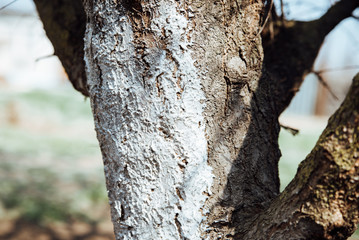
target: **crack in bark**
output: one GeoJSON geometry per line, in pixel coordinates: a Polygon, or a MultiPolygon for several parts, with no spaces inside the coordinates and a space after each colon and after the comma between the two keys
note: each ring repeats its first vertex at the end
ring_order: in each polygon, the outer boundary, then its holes
{"type": "Polygon", "coordinates": [[[175,224],[177,228],[178,233],[180,237],[180,239],[184,240],[188,240],[189,239],[183,236],[183,232],[182,229],[181,224],[178,219],[179,214],[177,213],[176,213],[174,218],[175,224]]]}
{"type": "Polygon", "coordinates": [[[155,79],[157,91],[158,93],[158,97],[161,97],[162,93],[163,95],[162,90],[163,92],[162,88],[161,83],[159,80],[164,73],[162,72],[158,75],[157,75],[155,79]]]}
{"type": "Polygon", "coordinates": [[[183,201],[184,200],[181,194],[181,190],[177,187],[176,189],[176,193],[179,198],[179,199],[183,201]]]}
{"type": "Polygon", "coordinates": [[[172,74],[173,79],[177,79],[176,84],[179,89],[179,92],[176,93],[177,97],[177,99],[181,99],[181,95],[183,91],[183,89],[181,85],[181,76],[177,76],[177,72],[180,66],[180,65],[177,59],[174,58],[173,55],[169,49],[166,49],[166,58],[175,64],[173,69],[172,74]]]}
{"type": "Polygon", "coordinates": [[[124,221],[125,219],[125,211],[123,206],[121,203],[120,209],[121,207],[121,212],[120,221],[124,221]]]}
{"type": "Polygon", "coordinates": [[[231,91],[232,87],[230,79],[226,76],[222,77],[224,78],[226,85],[226,95],[224,107],[224,115],[227,115],[228,111],[229,104],[231,95],[231,91]]]}

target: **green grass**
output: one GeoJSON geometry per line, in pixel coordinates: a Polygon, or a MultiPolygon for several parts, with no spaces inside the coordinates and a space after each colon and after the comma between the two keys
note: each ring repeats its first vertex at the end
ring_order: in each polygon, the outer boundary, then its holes
{"type": "Polygon", "coordinates": [[[57,156],[70,156],[77,157],[84,154],[92,155],[98,152],[98,144],[95,138],[89,136],[89,134],[83,135],[83,132],[93,133],[93,124],[91,111],[88,100],[85,102],[83,97],[78,93],[71,89],[64,88],[57,91],[41,90],[35,90],[23,92],[18,92],[0,91],[0,110],[5,120],[0,126],[0,151],[15,154],[28,155],[37,155],[46,153],[57,156]],[[53,134],[52,129],[59,132],[64,134],[53,134]],[[73,133],[71,136],[66,135],[66,132],[73,133]],[[78,127],[82,130],[77,135],[78,127]],[[13,120],[5,121],[12,118],[13,120]]]}
{"type": "Polygon", "coordinates": [[[41,167],[26,167],[20,168],[14,164],[0,169],[6,169],[6,171],[2,171],[0,175],[0,201],[2,206],[7,212],[11,211],[16,212],[16,217],[35,223],[42,224],[51,221],[67,221],[77,219],[84,221],[96,221],[96,219],[92,219],[91,215],[87,214],[86,209],[82,209],[77,206],[83,205],[85,198],[88,210],[95,209],[97,204],[103,205],[107,203],[106,194],[104,187],[104,180],[102,174],[92,174],[91,179],[89,173],[82,173],[82,182],[77,182],[79,173],[72,173],[70,179],[66,179],[62,174],[52,169],[41,167]],[[70,185],[71,189],[63,187],[64,183],[70,185]]]}
{"type": "Polygon", "coordinates": [[[70,219],[89,220],[94,221],[92,214],[100,206],[107,205],[107,200],[102,162],[98,144],[94,134],[92,116],[89,104],[80,94],[69,88],[55,90],[32,90],[21,92],[0,90],[0,213],[0,217],[11,216],[18,217],[31,222],[42,223],[49,221],[66,221],[70,219]]]}
{"type": "Polygon", "coordinates": [[[279,169],[281,184],[281,190],[283,190],[294,177],[297,170],[299,164],[310,152],[318,139],[322,129],[320,129],[313,131],[309,131],[303,130],[299,132],[295,137],[289,132],[283,129],[281,129],[279,140],[279,145],[281,150],[282,156],[279,163],[279,169]]]}
{"type": "Polygon", "coordinates": [[[20,104],[26,108],[27,112],[37,113],[44,114],[44,113],[57,114],[62,117],[67,119],[76,118],[92,118],[88,100],[87,100],[79,93],[75,92],[75,90],[68,88],[61,88],[57,90],[44,90],[38,89],[20,92],[8,92],[0,91],[0,104],[5,104],[11,102],[15,102],[20,104]]]}
{"type": "Polygon", "coordinates": [[[25,155],[39,155],[47,153],[47,154],[55,156],[68,157],[77,157],[85,154],[90,155],[98,153],[98,145],[95,139],[88,140],[79,138],[78,139],[74,138],[70,139],[60,136],[54,136],[43,133],[36,134],[23,130],[17,128],[12,126],[6,127],[0,127],[0,151],[14,154],[25,155]]]}

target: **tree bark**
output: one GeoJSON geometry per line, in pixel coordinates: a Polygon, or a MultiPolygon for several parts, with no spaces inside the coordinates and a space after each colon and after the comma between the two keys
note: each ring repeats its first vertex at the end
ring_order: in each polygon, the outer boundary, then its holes
{"type": "MultiPolygon", "coordinates": [[[[83,0],[87,23],[84,43],[77,39],[70,48],[85,44],[86,77],[79,80],[77,73],[83,76],[84,66],[82,61],[75,66],[68,64],[72,53],[81,57],[81,50],[62,56],[63,49],[57,41],[51,40],[67,71],[76,73],[70,79],[78,90],[90,97],[97,135],[102,152],[112,219],[117,239],[329,239],[335,239],[336,233],[346,236],[353,231],[357,213],[350,215],[351,202],[357,192],[357,171],[352,169],[357,159],[357,129],[353,124],[357,122],[357,99],[351,96],[343,106],[349,106],[352,100],[355,107],[343,107],[334,119],[312,153],[300,168],[296,178],[286,191],[279,195],[278,161],[280,154],[277,142],[279,130],[278,117],[289,103],[305,74],[309,71],[326,34],[358,5],[358,1],[343,0],[319,20],[307,23],[288,23],[277,31],[273,42],[266,42],[264,51],[262,46],[261,31],[266,22],[270,1],[248,0],[187,1],[183,0],[111,0],[97,1],[83,0]],[[348,159],[344,168],[333,162],[348,159]],[[333,146],[340,146],[350,150],[337,152],[333,146]],[[338,205],[347,207],[340,216],[338,205]],[[333,179],[339,179],[340,184],[332,185],[333,179]],[[354,117],[347,117],[346,111],[351,111],[354,117]],[[335,130],[336,122],[343,128],[335,130]],[[323,22],[328,24],[325,28],[320,27],[323,22]],[[345,140],[340,140],[340,136],[346,136],[345,140]],[[348,177],[350,184],[344,183],[348,177]],[[332,21],[334,15],[339,17],[332,21]]],[[[77,10],[76,2],[65,2],[77,10]]],[[[45,21],[54,21],[47,17],[38,10],[45,21]]],[[[57,13],[56,4],[47,3],[57,13]]],[[[71,28],[56,25],[55,30],[71,28]]],[[[38,9],[44,9],[42,4],[37,4],[38,9]]],[[[46,25],[47,32],[53,31],[46,25]]]]}
{"type": "Polygon", "coordinates": [[[218,1],[214,2],[192,1],[191,5],[184,1],[134,1],[122,5],[109,1],[98,3],[87,3],[86,10],[89,20],[85,41],[85,57],[87,64],[88,88],[95,118],[96,128],[103,155],[113,220],[118,239],[148,238],[157,239],[200,239],[231,235],[236,226],[243,224],[248,217],[263,210],[279,191],[279,183],[277,165],[279,154],[277,142],[279,127],[277,120],[273,115],[273,107],[269,92],[269,85],[260,81],[262,73],[262,48],[258,30],[261,22],[260,15],[263,6],[261,2],[218,1]]]}
{"type": "Polygon", "coordinates": [[[204,208],[204,203],[208,197],[213,180],[211,169],[207,162],[207,143],[205,135],[205,124],[203,114],[205,95],[201,89],[200,74],[191,53],[192,22],[188,18],[189,11],[186,5],[170,1],[125,2],[121,4],[111,1],[104,1],[99,3],[87,3],[86,10],[89,18],[85,42],[85,57],[87,64],[88,87],[95,120],[96,129],[103,155],[108,192],[117,239],[201,239],[201,225],[204,215],[208,210],[204,208]]]}
{"type": "Polygon", "coordinates": [[[359,73],[354,79],[350,91],[341,106],[329,120],[328,124],[311,153],[307,157],[299,166],[296,176],[281,194],[271,203],[270,207],[253,222],[253,226],[243,239],[256,239],[260,240],[277,239],[347,239],[355,230],[359,220],[359,111],[359,73]]]}

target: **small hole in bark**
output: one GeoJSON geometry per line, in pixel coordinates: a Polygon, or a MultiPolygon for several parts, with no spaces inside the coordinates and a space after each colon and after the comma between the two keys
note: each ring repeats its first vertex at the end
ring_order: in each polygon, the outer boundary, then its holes
{"type": "Polygon", "coordinates": [[[181,164],[178,164],[179,168],[180,168],[181,172],[184,172],[185,168],[186,167],[181,164]]]}
{"type": "Polygon", "coordinates": [[[169,138],[171,136],[169,132],[170,131],[168,131],[165,129],[161,127],[159,127],[158,130],[163,133],[163,134],[165,138],[169,138]]]}
{"type": "Polygon", "coordinates": [[[121,214],[120,221],[124,221],[125,219],[125,213],[123,205],[121,203],[121,214]]]}
{"type": "Polygon", "coordinates": [[[210,194],[208,192],[204,191],[203,190],[202,194],[208,196],[209,198],[210,194]]]}

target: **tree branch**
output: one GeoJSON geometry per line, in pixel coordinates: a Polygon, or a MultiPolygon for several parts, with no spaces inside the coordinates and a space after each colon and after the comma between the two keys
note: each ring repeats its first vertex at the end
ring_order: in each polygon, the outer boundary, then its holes
{"type": "Polygon", "coordinates": [[[294,136],[298,134],[299,132],[299,130],[282,124],[280,124],[280,127],[288,131],[294,136]]]}
{"type": "Polygon", "coordinates": [[[316,75],[318,80],[322,85],[325,89],[327,89],[330,94],[334,99],[338,101],[339,99],[336,95],[331,88],[323,78],[321,74],[317,72],[314,71],[313,73],[316,75]]]}
{"type": "Polygon", "coordinates": [[[285,190],[273,201],[269,208],[254,221],[252,228],[243,239],[347,239],[354,231],[359,219],[359,129],[359,73],[355,78],[347,96],[341,106],[330,119],[327,127],[319,139],[313,150],[301,164],[295,177],[285,190]]]}
{"type": "Polygon", "coordinates": [[[333,6],[318,20],[307,22],[301,22],[287,21],[283,23],[278,21],[273,42],[264,42],[264,48],[265,54],[264,63],[273,81],[273,92],[278,110],[278,115],[288,106],[291,100],[300,87],[305,75],[311,72],[312,67],[321,46],[327,34],[338,24],[344,19],[351,16],[354,9],[359,6],[359,0],[342,0],[333,6]]]}
{"type": "Polygon", "coordinates": [[[4,10],[6,8],[17,1],[18,0],[13,0],[12,2],[8,3],[1,7],[0,6],[0,11],[4,10]]]}
{"type": "Polygon", "coordinates": [[[86,23],[86,18],[82,3],[80,0],[55,0],[51,1],[43,0],[34,0],[37,10],[42,21],[47,35],[54,47],[55,53],[59,58],[68,75],[71,82],[76,90],[80,91],[83,95],[88,96],[85,71],[84,54],[84,41],[83,41],[86,23]]]}

